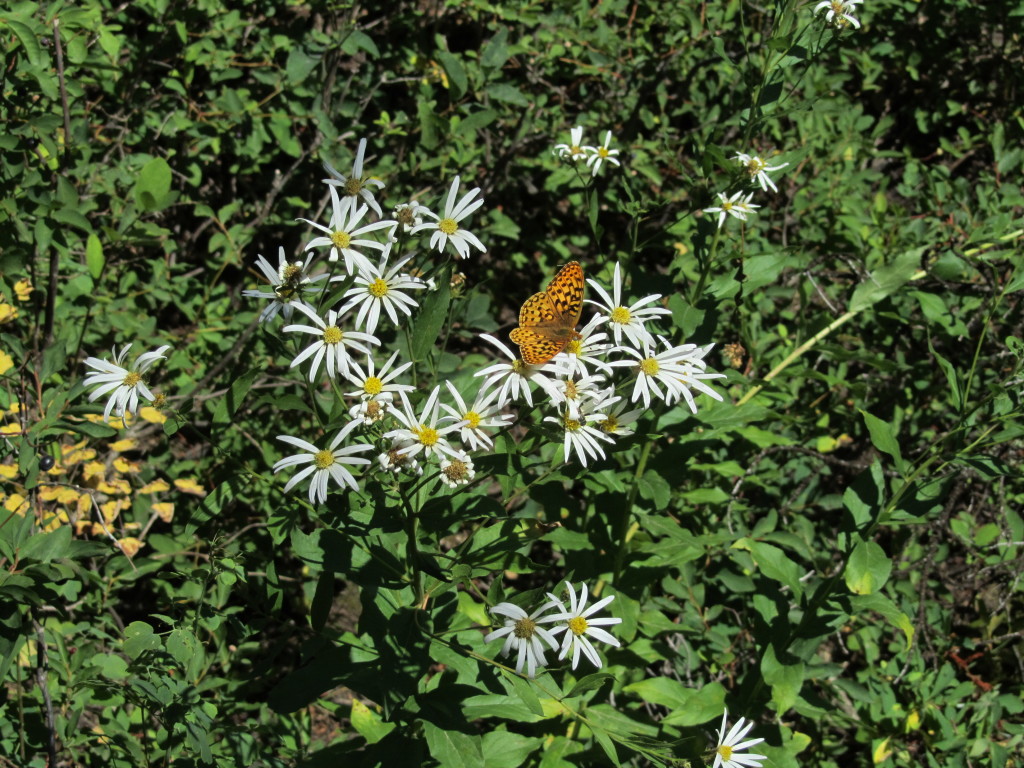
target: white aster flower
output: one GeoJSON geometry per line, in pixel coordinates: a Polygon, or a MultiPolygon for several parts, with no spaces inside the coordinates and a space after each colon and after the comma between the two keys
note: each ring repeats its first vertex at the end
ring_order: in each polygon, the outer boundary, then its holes
{"type": "Polygon", "coordinates": [[[363,175],[363,164],[367,140],[363,138],[359,142],[352,172],[347,178],[326,162],[322,165],[332,178],[323,180],[328,184],[341,188],[353,207],[360,197],[378,216],[382,216],[382,210],[370,188],[384,189],[384,183],[378,179],[363,175]]]}
{"type": "Polygon", "coordinates": [[[589,283],[599,295],[603,303],[587,299],[587,303],[598,306],[600,322],[607,323],[612,333],[616,345],[622,345],[622,337],[625,336],[634,348],[642,348],[645,343],[653,343],[653,337],[644,325],[659,316],[670,315],[671,311],[663,307],[646,306],[661,299],[661,294],[651,294],[628,306],[622,304],[622,277],[620,265],[616,263],[613,279],[611,296],[596,280],[588,279],[589,283]]]}
{"type": "Polygon", "coordinates": [[[491,608],[491,612],[505,617],[505,625],[485,636],[484,641],[487,643],[505,636],[505,641],[500,651],[502,656],[509,656],[512,651],[517,651],[516,672],[522,674],[525,665],[527,672],[527,677],[534,678],[538,668],[543,668],[546,662],[542,640],[553,650],[558,650],[557,641],[549,631],[538,624],[537,617],[551,607],[552,603],[547,603],[532,614],[528,614],[520,607],[508,602],[502,602],[491,608]]]}
{"type": "Polygon", "coordinates": [[[614,405],[600,413],[603,420],[595,420],[595,425],[605,433],[617,436],[629,436],[635,433],[633,426],[646,409],[642,408],[625,411],[629,401],[623,398],[616,398],[614,405]]]}
{"type": "Polygon", "coordinates": [[[759,184],[764,192],[770,188],[774,193],[778,191],[776,185],[768,175],[768,172],[779,170],[788,166],[788,162],[773,166],[768,166],[767,162],[758,156],[753,156],[743,153],[737,153],[733,159],[737,161],[745,170],[751,179],[759,184]]]}
{"type": "Polygon", "coordinates": [[[587,153],[582,146],[582,140],[583,130],[582,126],[576,126],[571,129],[569,144],[559,144],[554,147],[553,151],[560,159],[575,162],[587,159],[587,153]]]}
{"type": "Polygon", "coordinates": [[[728,216],[731,216],[746,221],[748,215],[761,206],[750,203],[753,193],[749,193],[744,199],[740,199],[743,195],[742,190],[729,197],[724,193],[718,193],[721,205],[704,209],[704,213],[719,213],[718,229],[722,228],[728,216]]]}
{"type": "Polygon", "coordinates": [[[367,356],[365,370],[354,361],[350,361],[350,367],[345,376],[350,382],[360,389],[345,394],[350,397],[359,397],[364,400],[372,399],[384,394],[391,395],[402,391],[411,392],[416,388],[411,385],[391,383],[396,378],[412,365],[411,361],[407,362],[388,372],[400,352],[396,351],[381,368],[379,372],[375,372],[375,363],[371,355],[367,356]]]}
{"type": "Polygon", "coordinates": [[[384,438],[400,441],[405,445],[398,452],[415,457],[421,453],[426,457],[443,454],[454,456],[458,453],[445,436],[463,426],[462,421],[442,427],[438,425],[439,395],[440,387],[435,387],[423,407],[419,416],[415,414],[405,392],[400,392],[403,409],[394,410],[392,414],[404,427],[386,432],[384,438]]]}
{"type": "Polygon", "coordinates": [[[744,727],[744,717],[740,719],[726,732],[727,718],[727,709],[723,714],[722,724],[719,730],[719,742],[715,752],[713,768],[758,768],[763,760],[767,759],[766,755],[754,754],[737,754],[742,751],[763,742],[763,737],[740,742],[753,726],[753,722],[749,722],[744,727]]]}
{"type": "Polygon", "coordinates": [[[132,345],[128,343],[119,353],[114,349],[110,350],[114,356],[114,363],[94,357],[88,357],[85,361],[85,365],[95,370],[86,375],[83,384],[87,387],[95,385],[101,385],[89,395],[90,403],[109,393],[111,393],[103,412],[104,422],[108,421],[112,411],[116,416],[124,418],[128,415],[137,415],[140,395],[148,402],[154,401],[154,395],[148,387],[144,375],[157,360],[166,358],[165,351],[170,349],[170,345],[164,345],[155,350],[141,354],[135,361],[130,371],[121,366],[132,345]]]}
{"type": "Polygon", "coordinates": [[[482,388],[498,387],[498,400],[505,402],[522,399],[532,406],[531,382],[539,385],[551,396],[553,389],[553,381],[542,371],[544,366],[532,366],[524,362],[498,339],[488,334],[481,334],[480,337],[493,345],[506,355],[511,362],[505,363],[499,362],[473,374],[486,377],[482,388]]]}
{"type": "Polygon", "coordinates": [[[581,411],[588,402],[600,397],[603,393],[599,386],[606,378],[602,375],[588,375],[577,378],[568,377],[556,379],[551,394],[552,403],[559,408],[565,406],[565,413],[569,418],[579,420],[581,416],[581,411]]]}
{"type": "Polygon", "coordinates": [[[303,298],[303,293],[314,293],[318,290],[317,283],[328,278],[327,273],[314,276],[308,274],[313,257],[312,253],[307,254],[305,261],[287,262],[284,247],[279,247],[279,263],[276,270],[264,256],[258,255],[256,264],[269,282],[271,290],[243,290],[243,296],[270,300],[269,304],[262,310],[259,319],[260,323],[268,322],[280,314],[286,321],[292,317],[294,302],[312,306],[303,298]]]}
{"type": "Polygon", "coordinates": [[[563,351],[546,364],[548,370],[557,371],[558,375],[569,377],[580,375],[585,376],[589,374],[589,366],[597,367],[607,372],[612,371],[602,357],[612,346],[604,341],[608,338],[608,333],[594,333],[597,329],[607,321],[606,317],[595,315],[579,332],[579,338],[570,340],[563,351]]]}
{"type": "Polygon", "coordinates": [[[637,376],[631,398],[634,402],[642,397],[645,408],[650,408],[652,394],[670,405],[678,399],[684,399],[693,414],[697,411],[691,388],[722,402],[723,397],[705,383],[705,379],[724,378],[724,374],[706,373],[706,363],[703,358],[715,344],[698,347],[692,344],[673,346],[662,337],[663,351],[655,353],[650,345],[641,352],[623,347],[624,352],[636,358],[637,362],[623,360],[612,362],[612,366],[634,366],[637,376]]]}
{"type": "Polygon", "coordinates": [[[409,231],[423,224],[423,214],[429,210],[414,199],[408,203],[397,204],[392,211],[392,217],[398,224],[398,229],[402,232],[409,231]]]}
{"type": "Polygon", "coordinates": [[[605,161],[616,166],[620,166],[620,162],[616,157],[621,150],[609,148],[612,133],[609,129],[606,134],[603,146],[595,147],[590,146],[582,148],[587,152],[587,158],[586,163],[590,167],[593,176],[597,176],[602,165],[605,161]]]}
{"type": "Polygon", "coordinates": [[[459,223],[483,205],[483,199],[475,199],[480,192],[480,188],[474,188],[456,203],[460,179],[457,175],[451,186],[444,208],[443,216],[439,217],[431,211],[424,209],[423,214],[435,220],[421,224],[411,229],[411,235],[423,230],[435,230],[428,247],[432,249],[436,247],[439,252],[443,252],[449,241],[456,251],[458,258],[465,259],[470,256],[470,245],[484,253],[487,249],[477,237],[467,230],[460,228],[459,223]]]}
{"type": "Polygon", "coordinates": [[[604,420],[602,415],[581,413],[580,418],[574,419],[568,414],[559,417],[547,416],[543,421],[558,424],[564,431],[564,462],[572,461],[572,452],[575,452],[581,464],[585,467],[590,459],[597,460],[607,458],[600,442],[613,443],[613,438],[591,425],[588,421],[604,420]]]}
{"type": "Polygon", "coordinates": [[[458,407],[441,404],[441,408],[451,415],[442,417],[440,421],[452,421],[462,423],[460,434],[461,442],[471,450],[491,449],[494,441],[484,429],[502,429],[510,425],[514,420],[513,415],[500,413],[508,404],[509,400],[499,397],[500,389],[481,387],[472,406],[468,407],[458,390],[451,382],[446,380],[446,384],[458,407]]]}
{"type": "Polygon", "coordinates": [[[314,445],[300,438],[279,434],[278,439],[302,450],[303,453],[283,458],[273,465],[274,474],[285,468],[303,464],[309,464],[289,480],[284,489],[286,493],[305,478],[311,476],[308,494],[310,503],[319,504],[325,503],[327,496],[328,479],[332,480],[341,488],[348,487],[358,492],[358,486],[351,472],[345,465],[368,465],[370,460],[352,455],[373,449],[373,445],[361,444],[339,448],[340,443],[360,423],[354,420],[340,430],[327,449],[321,450],[314,445]]]}
{"type": "Polygon", "coordinates": [[[825,16],[825,22],[831,24],[840,29],[848,24],[860,29],[860,23],[853,15],[857,5],[861,4],[864,0],[823,0],[814,7],[813,12],[816,16],[822,9],[829,8],[825,16]]]}
{"type": "Polygon", "coordinates": [[[351,419],[360,420],[366,425],[371,425],[384,419],[387,414],[391,412],[394,397],[389,393],[383,392],[374,397],[363,399],[349,408],[348,412],[351,419]]]}
{"type": "Polygon", "coordinates": [[[582,584],[579,600],[570,582],[566,581],[566,587],[569,593],[570,605],[567,610],[560,599],[551,593],[546,596],[557,605],[558,612],[544,616],[539,621],[545,623],[558,623],[551,630],[551,634],[565,633],[558,658],[563,660],[572,651],[571,667],[575,670],[582,652],[599,670],[603,666],[591,639],[603,642],[616,647],[621,646],[617,639],[601,627],[621,623],[622,618],[595,618],[595,614],[614,600],[614,595],[607,596],[587,608],[588,589],[585,583],[582,584]]]}
{"type": "Polygon", "coordinates": [[[460,451],[453,456],[446,456],[441,459],[440,466],[440,478],[444,484],[453,489],[469,483],[476,476],[472,460],[465,451],[460,451]]]}
{"type": "Polygon", "coordinates": [[[380,340],[369,334],[353,331],[343,331],[337,324],[338,313],[334,310],[329,310],[325,321],[312,309],[299,304],[294,307],[304,314],[317,325],[314,326],[292,324],[284,327],[283,332],[299,332],[308,333],[321,337],[294,358],[290,367],[294,367],[313,356],[313,361],[309,374],[309,381],[314,382],[320,365],[326,358],[326,372],[331,378],[347,375],[350,365],[350,349],[370,355],[366,344],[380,345],[380,340]]]}
{"type": "Polygon", "coordinates": [[[388,268],[384,257],[376,267],[367,263],[360,265],[353,281],[354,286],[346,292],[343,298],[347,300],[338,312],[344,315],[357,306],[356,327],[360,329],[365,324],[366,332],[372,334],[376,330],[382,307],[395,326],[400,326],[399,311],[410,317],[412,310],[418,306],[417,302],[404,292],[412,290],[423,290],[426,286],[423,281],[400,271],[412,257],[408,256],[388,268]]]}
{"type": "Polygon", "coordinates": [[[329,186],[333,210],[329,225],[325,227],[307,219],[298,219],[324,232],[325,236],[314,237],[305,246],[306,250],[322,247],[330,247],[329,260],[333,262],[338,261],[340,256],[344,257],[345,269],[348,274],[353,274],[359,266],[371,266],[370,260],[359,249],[371,248],[382,252],[386,250],[391,238],[390,232],[386,236],[387,244],[364,238],[368,233],[383,229],[394,229],[396,222],[392,220],[382,220],[361,226],[359,225],[369,209],[366,205],[358,207],[348,198],[341,200],[335,186],[329,186]]]}
{"type": "Polygon", "coordinates": [[[413,456],[402,452],[411,443],[400,441],[393,441],[390,449],[378,455],[378,462],[381,469],[395,475],[404,472],[411,474],[417,477],[422,476],[423,470],[419,463],[413,456]]]}

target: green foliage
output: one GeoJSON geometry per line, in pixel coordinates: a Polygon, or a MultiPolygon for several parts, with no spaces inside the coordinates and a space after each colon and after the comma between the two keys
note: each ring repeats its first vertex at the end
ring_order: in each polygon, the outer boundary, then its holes
{"type": "MultiPolygon", "coordinates": [[[[1012,50],[1024,4],[869,0],[854,11],[862,27],[828,25],[811,4],[547,3],[355,4],[92,2],[15,4],[0,12],[5,59],[0,146],[0,472],[0,763],[24,766],[540,766],[709,764],[723,710],[750,719],[768,766],[1015,765],[1024,753],[1024,709],[1020,676],[1024,307],[1021,72],[1012,50]],[[484,368],[502,360],[480,334],[506,339],[521,304],[569,260],[606,288],[621,265],[627,301],[659,293],[671,344],[716,345],[705,359],[722,402],[692,386],[696,403],[642,404],[635,435],[618,436],[601,459],[568,461],[544,391],[474,459],[474,482],[448,490],[429,458],[422,478],[355,465],[357,492],[333,486],[322,505],[270,469],[296,450],[275,438],[296,435],[323,448],[350,420],[346,381],[323,382],[290,363],[307,342],[260,318],[258,254],[295,261],[314,232],[293,219],[327,222],[332,212],[321,160],[347,173],[365,136],[367,172],[386,183],[384,211],[414,198],[439,213],[454,176],[485,201],[468,222],[488,250],[457,262],[403,231],[421,278],[434,280],[408,325],[383,332],[378,367],[395,351],[417,413],[435,387],[450,383],[472,403],[484,368]],[[490,609],[507,602],[531,612],[568,583],[615,599],[601,611],[620,646],[596,643],[602,668],[548,651],[546,667],[530,680],[484,636],[504,624],[490,609]],[[132,344],[126,370],[145,352],[170,345],[146,376],[156,401],[128,423],[105,422],[83,361],[132,344]],[[621,150],[596,175],[551,153],[579,124],[587,144],[621,150]],[[740,152],[766,159],[777,193],[762,188],[733,157],[740,152]],[[746,220],[701,211],[753,192],[746,220]]],[[[345,288],[321,282],[315,300],[336,308],[345,288]]],[[[381,425],[343,443],[385,445],[381,425]]]]}

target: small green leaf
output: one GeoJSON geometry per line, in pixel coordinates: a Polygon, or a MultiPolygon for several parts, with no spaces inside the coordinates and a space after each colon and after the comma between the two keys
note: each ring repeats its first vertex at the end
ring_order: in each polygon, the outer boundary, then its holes
{"type": "Polygon", "coordinates": [[[877,303],[896,291],[919,274],[923,276],[924,272],[920,270],[921,256],[924,251],[924,246],[899,253],[894,260],[871,273],[865,282],[858,286],[850,300],[849,312],[858,312],[877,303]]]}
{"type": "Polygon", "coordinates": [[[123,651],[132,659],[138,658],[144,651],[159,649],[162,645],[160,637],[155,634],[151,626],[145,622],[135,621],[128,625],[124,631],[123,651]]]}
{"type": "Polygon", "coordinates": [[[169,203],[172,175],[170,167],[163,158],[158,157],[150,160],[142,168],[134,190],[136,203],[145,211],[156,211],[165,207],[169,203]]]}
{"type": "Polygon", "coordinates": [[[773,645],[767,644],[761,664],[761,671],[765,681],[772,688],[772,700],[775,705],[776,711],[780,716],[793,707],[799,696],[805,673],[805,667],[801,661],[794,664],[783,664],[777,659],[773,645]]]}
{"type": "Polygon", "coordinates": [[[38,533],[30,537],[20,550],[19,555],[20,560],[36,560],[44,563],[67,556],[71,540],[71,525],[64,525],[52,531],[45,533],[38,533]]]}
{"type": "Polygon", "coordinates": [[[458,58],[452,54],[445,51],[436,51],[435,57],[447,74],[452,100],[458,100],[465,94],[468,88],[468,80],[464,69],[458,58]]]}
{"type": "Polygon", "coordinates": [[[94,233],[90,233],[87,238],[86,245],[86,262],[89,273],[94,280],[99,280],[102,274],[105,263],[105,259],[102,244],[100,240],[94,233]]]}
{"type": "Polygon", "coordinates": [[[860,541],[855,547],[848,561],[844,575],[847,586],[853,594],[864,595],[874,593],[883,587],[889,577],[892,567],[892,563],[878,544],[872,541],[860,541]]]}
{"type": "Polygon", "coordinates": [[[879,450],[891,456],[894,460],[896,468],[902,473],[906,466],[897,440],[891,425],[866,411],[860,410],[862,416],[868,429],[872,444],[879,450]]]}
{"type": "Polygon", "coordinates": [[[350,721],[354,729],[365,739],[368,744],[376,744],[397,726],[393,723],[384,722],[378,713],[368,707],[357,698],[353,698],[350,713],[350,721]]]}

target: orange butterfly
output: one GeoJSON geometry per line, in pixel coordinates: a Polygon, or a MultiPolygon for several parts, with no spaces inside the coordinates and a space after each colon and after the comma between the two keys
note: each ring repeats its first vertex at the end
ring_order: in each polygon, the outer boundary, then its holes
{"type": "Polygon", "coordinates": [[[575,330],[581,315],[585,284],[583,271],[579,262],[573,261],[565,265],[552,280],[545,291],[534,294],[522,306],[519,317],[519,326],[510,333],[511,340],[519,346],[522,359],[528,364],[539,365],[547,362],[564,349],[573,340],[581,337],[575,330]]]}

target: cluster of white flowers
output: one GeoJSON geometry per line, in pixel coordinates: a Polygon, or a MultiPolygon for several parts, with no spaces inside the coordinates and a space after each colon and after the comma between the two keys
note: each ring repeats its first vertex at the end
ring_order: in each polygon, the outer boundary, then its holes
{"type": "Polygon", "coordinates": [[[620,162],[617,158],[620,150],[611,148],[610,144],[612,135],[610,130],[606,132],[603,145],[597,146],[583,145],[583,129],[580,125],[570,130],[570,140],[568,144],[557,144],[552,151],[560,158],[573,164],[583,161],[590,170],[593,177],[597,176],[603,164],[620,166],[620,162]]]}
{"type": "Polygon", "coordinates": [[[91,393],[88,400],[93,401],[109,393],[109,397],[103,412],[104,421],[108,421],[112,411],[117,417],[124,418],[138,414],[140,397],[151,404],[157,399],[147,385],[145,374],[156,361],[166,357],[165,353],[171,345],[164,345],[155,350],[141,354],[135,361],[131,369],[124,368],[123,364],[132,344],[128,344],[119,351],[113,350],[114,362],[92,357],[86,358],[85,365],[94,370],[86,376],[83,383],[85,387],[101,385],[91,393]]]}
{"type": "MultiPolygon", "coordinates": [[[[718,228],[721,229],[729,216],[743,221],[761,205],[752,204],[753,192],[746,194],[741,190],[729,195],[723,191],[718,193],[719,205],[703,209],[706,214],[718,214],[718,228]]],[[[788,163],[771,166],[759,156],[738,152],[733,159],[739,163],[751,183],[759,185],[762,190],[766,192],[770,189],[774,192],[779,191],[773,180],[768,176],[768,172],[779,170],[786,167],[788,163]]]]}
{"type": "Polygon", "coordinates": [[[509,359],[480,370],[476,375],[484,378],[484,389],[497,388],[499,401],[522,401],[533,407],[535,384],[555,413],[544,418],[562,437],[566,462],[574,458],[584,465],[606,457],[603,444],[615,443],[614,437],[632,435],[631,425],[651,408],[654,399],[670,406],[682,399],[695,414],[694,390],[721,401],[723,397],[705,382],[725,375],[707,372],[704,358],[714,344],[699,347],[691,344],[678,346],[651,332],[650,324],[671,312],[657,304],[662,295],[652,294],[631,302],[623,302],[623,274],[616,262],[610,292],[596,280],[587,280],[600,299],[586,301],[597,309],[593,316],[564,350],[542,365],[528,365],[493,335],[481,335],[509,359]],[[622,370],[628,380],[616,382],[613,374],[622,370]],[[642,400],[642,408],[624,409],[642,400]],[[617,394],[621,387],[629,396],[617,394]]]}
{"type": "Polygon", "coordinates": [[[852,14],[857,10],[856,6],[862,4],[863,0],[823,0],[813,8],[813,12],[816,16],[821,10],[828,9],[825,15],[825,22],[834,26],[839,29],[849,25],[859,29],[861,24],[852,14]]]}
{"type": "Polygon", "coordinates": [[[546,664],[544,643],[553,651],[557,651],[560,660],[571,656],[571,667],[575,670],[582,653],[599,669],[603,665],[591,640],[597,640],[616,647],[620,645],[617,639],[601,627],[620,623],[622,618],[601,618],[594,615],[614,600],[614,595],[606,596],[587,608],[588,590],[586,584],[582,584],[579,596],[569,581],[565,583],[569,598],[568,609],[561,598],[547,592],[548,601],[529,615],[522,607],[504,601],[490,608],[492,613],[505,617],[504,626],[485,636],[485,642],[506,638],[500,652],[504,656],[516,653],[516,672],[521,675],[525,666],[527,677],[533,678],[546,664]],[[564,632],[561,646],[555,637],[564,632]]]}

